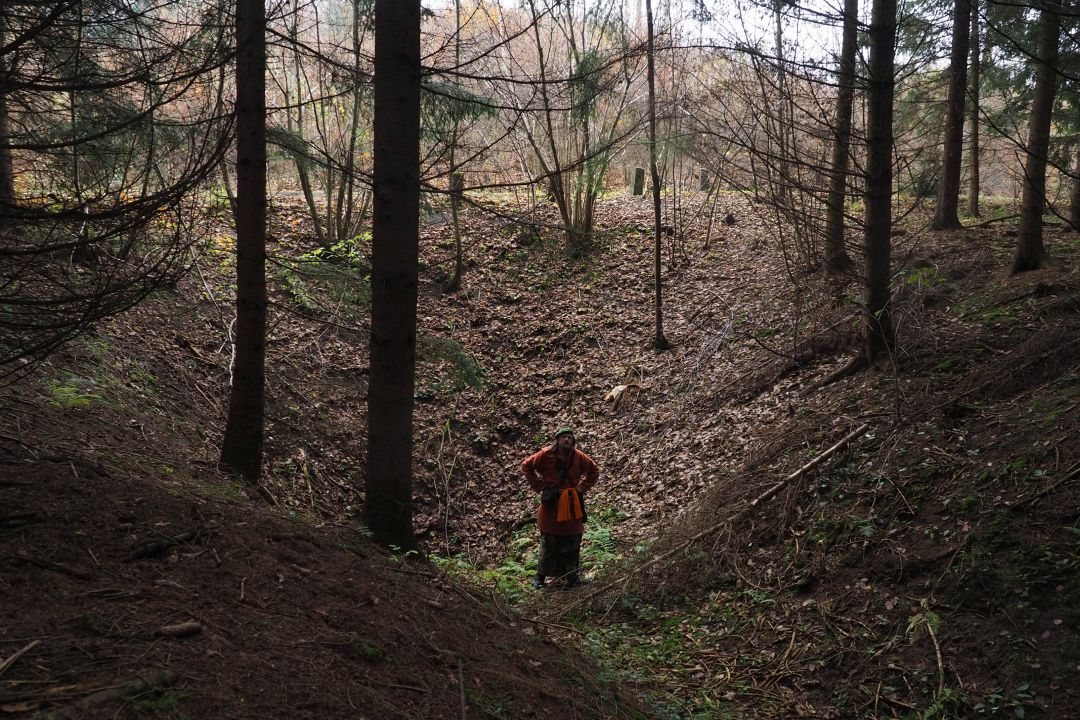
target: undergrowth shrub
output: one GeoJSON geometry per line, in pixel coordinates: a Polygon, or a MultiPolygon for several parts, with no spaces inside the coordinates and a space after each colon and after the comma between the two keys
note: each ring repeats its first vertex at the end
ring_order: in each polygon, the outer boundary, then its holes
{"type": "Polygon", "coordinates": [[[324,316],[340,314],[346,318],[352,320],[367,312],[370,307],[370,265],[362,250],[363,239],[368,233],[357,237],[342,240],[329,247],[320,247],[290,258],[278,258],[275,276],[292,300],[302,309],[324,316]]]}
{"type": "Polygon", "coordinates": [[[452,339],[429,336],[421,336],[418,343],[418,360],[432,362],[441,362],[449,365],[452,371],[451,388],[456,391],[466,387],[479,388],[483,386],[486,374],[486,370],[464,347],[460,342],[452,339]]]}

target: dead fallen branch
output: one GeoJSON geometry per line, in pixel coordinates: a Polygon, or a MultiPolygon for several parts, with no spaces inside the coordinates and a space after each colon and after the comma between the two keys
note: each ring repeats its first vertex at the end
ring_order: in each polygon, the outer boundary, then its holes
{"type": "Polygon", "coordinates": [[[208,531],[201,529],[192,529],[174,537],[154,539],[143,543],[132,549],[127,557],[128,561],[159,556],[170,548],[180,545],[193,543],[210,537],[208,531]]]}
{"type": "Polygon", "coordinates": [[[170,686],[176,682],[177,677],[174,671],[167,669],[128,681],[120,685],[104,688],[76,702],[51,713],[50,717],[56,720],[63,720],[81,718],[92,716],[91,711],[102,704],[151,690],[157,690],[170,686]]]}
{"type": "Polygon", "coordinates": [[[190,636],[201,632],[203,628],[200,623],[193,621],[188,621],[180,623],[174,624],[161,627],[157,632],[158,635],[166,637],[180,638],[190,636]]]}
{"type": "Polygon", "coordinates": [[[29,564],[44,569],[52,570],[72,576],[79,579],[85,580],[91,577],[90,573],[82,569],[61,563],[30,555],[22,551],[18,551],[11,556],[18,562],[29,564]]]}
{"type": "Polygon", "coordinates": [[[966,230],[985,227],[995,223],[1011,220],[1019,217],[1019,214],[1013,214],[1005,216],[992,218],[981,222],[968,225],[964,225],[964,229],[966,230]]]}
{"type": "Polygon", "coordinates": [[[41,517],[38,513],[30,512],[24,513],[13,513],[0,515],[0,528],[9,528],[20,527],[40,522],[41,517]]]}
{"type": "Polygon", "coordinates": [[[766,502],[777,494],[785,487],[845,448],[850,442],[866,433],[869,429],[869,424],[863,423],[826,450],[795,471],[784,478],[746,505],[732,513],[723,520],[679,543],[671,549],[656,556],[617,579],[602,585],[573,603],[559,609],[555,617],[559,617],[602,594],[618,584],[627,582],[634,576],[684,550],[696,542],[721,530],[766,502]]]}
{"type": "Polygon", "coordinates": [[[1036,501],[1051,494],[1064,485],[1076,478],[1080,476],[1080,463],[1065,474],[1062,478],[1043,489],[1019,500],[1011,506],[1012,511],[1022,506],[1036,501]]]}
{"type": "Polygon", "coordinates": [[[21,657],[41,643],[41,640],[34,640],[7,658],[0,662],[0,677],[21,657]]]}
{"type": "Polygon", "coordinates": [[[763,494],[751,501],[748,508],[753,508],[765,502],[777,494],[781,489],[807,472],[813,469],[832,456],[845,448],[850,442],[866,433],[869,429],[869,424],[863,423],[835,444],[817,456],[800,468],[783,479],[763,494]]]}

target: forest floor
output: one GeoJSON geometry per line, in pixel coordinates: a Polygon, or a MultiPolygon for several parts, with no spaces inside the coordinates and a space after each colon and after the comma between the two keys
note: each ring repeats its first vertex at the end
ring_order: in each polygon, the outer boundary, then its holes
{"type": "Polygon", "coordinates": [[[832,282],[802,268],[795,242],[784,243],[768,212],[733,194],[721,194],[714,213],[687,197],[683,221],[664,249],[666,352],[655,352],[650,202],[613,196],[598,206],[598,246],[580,260],[566,257],[545,205],[526,214],[509,196],[465,217],[467,267],[462,291],[442,292],[452,264],[451,228],[445,213],[427,217],[422,254],[414,500],[422,557],[378,549],[362,533],[368,292],[366,239],[319,251],[302,208],[283,197],[273,207],[266,478],[257,490],[237,484],[214,469],[227,400],[232,235],[224,220],[186,280],[72,343],[2,395],[0,437],[0,717],[516,717],[819,718],[1080,717],[1080,433],[1080,238],[1057,228],[1046,232],[1051,266],[1011,278],[1012,223],[930,234],[920,211],[908,214],[894,237],[895,362],[836,379],[859,348],[858,282],[832,282]],[[534,501],[518,475],[519,462],[567,423],[602,469],[583,550],[591,583],[578,590],[535,593],[527,586],[535,558],[534,501]]]}

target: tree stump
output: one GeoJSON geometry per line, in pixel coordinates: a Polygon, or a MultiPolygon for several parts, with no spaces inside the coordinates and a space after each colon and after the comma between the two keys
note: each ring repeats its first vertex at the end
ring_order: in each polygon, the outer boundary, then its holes
{"type": "Polygon", "coordinates": [[[634,171],[632,189],[632,194],[635,196],[643,196],[645,189],[645,169],[641,167],[636,167],[634,171]]]}

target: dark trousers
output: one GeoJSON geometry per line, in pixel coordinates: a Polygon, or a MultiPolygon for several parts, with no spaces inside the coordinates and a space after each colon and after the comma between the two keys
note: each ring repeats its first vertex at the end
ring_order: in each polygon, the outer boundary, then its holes
{"type": "Polygon", "coordinates": [[[571,579],[576,579],[580,562],[581,535],[554,535],[542,533],[539,559],[537,572],[538,576],[571,579]]]}

